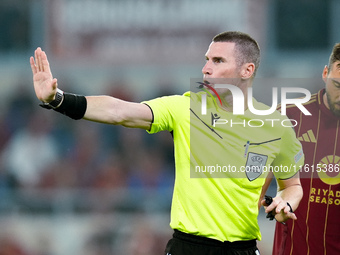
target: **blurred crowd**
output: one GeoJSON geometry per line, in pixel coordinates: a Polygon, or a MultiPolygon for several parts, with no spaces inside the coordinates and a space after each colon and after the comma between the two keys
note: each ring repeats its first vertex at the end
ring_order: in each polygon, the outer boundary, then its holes
{"type": "MultiPolygon", "coordinates": [[[[0,214],[4,216],[15,213],[25,213],[29,215],[54,215],[60,212],[78,213],[111,214],[122,213],[146,215],[151,212],[162,212],[168,215],[170,207],[174,175],[173,144],[171,134],[165,131],[151,136],[145,130],[132,129],[90,122],[84,120],[74,121],[52,110],[47,110],[38,106],[39,102],[30,91],[31,87],[18,86],[17,92],[7,99],[7,107],[0,116],[0,197],[0,214]]],[[[169,236],[163,236],[153,228],[141,224],[144,218],[140,217],[127,240],[132,241],[125,244],[124,248],[132,250],[123,254],[160,254],[164,248],[165,241],[169,236]]],[[[88,239],[87,254],[113,254],[116,231],[113,226],[110,230],[100,231],[88,239]]],[[[33,254],[24,251],[19,239],[0,231],[0,255],[23,254],[33,254]]],[[[126,100],[135,101],[130,92],[122,87],[113,87],[106,93],[126,100]]],[[[45,252],[41,254],[53,254],[45,252]]]]}
{"type": "MultiPolygon", "coordinates": [[[[172,186],[174,177],[173,145],[171,134],[167,132],[149,136],[145,130],[133,129],[90,122],[82,120],[76,122],[58,113],[38,107],[39,101],[27,90],[31,88],[20,87],[13,97],[8,100],[8,106],[0,121],[2,127],[0,131],[1,176],[0,183],[2,192],[26,189],[106,189],[127,188],[166,189],[172,186]]],[[[122,89],[118,88],[108,93],[125,100],[134,101],[133,97],[122,89]]]]}

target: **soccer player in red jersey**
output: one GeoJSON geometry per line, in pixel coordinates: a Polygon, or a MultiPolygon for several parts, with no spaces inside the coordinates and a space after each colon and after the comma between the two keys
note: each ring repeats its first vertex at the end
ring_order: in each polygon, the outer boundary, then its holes
{"type": "MultiPolygon", "coordinates": [[[[288,220],[285,225],[277,222],[275,231],[273,251],[273,255],[331,255],[340,254],[340,43],[337,43],[334,47],[329,60],[329,64],[323,70],[322,77],[325,83],[325,88],[320,90],[317,94],[312,95],[311,100],[303,106],[313,115],[305,115],[294,105],[287,109],[287,116],[291,119],[296,120],[298,124],[294,127],[298,138],[302,144],[305,155],[305,164],[300,173],[301,182],[304,194],[299,206],[295,213],[298,220],[294,221],[288,220]]],[[[263,195],[271,180],[267,179],[266,184],[263,189],[263,195]]]]}

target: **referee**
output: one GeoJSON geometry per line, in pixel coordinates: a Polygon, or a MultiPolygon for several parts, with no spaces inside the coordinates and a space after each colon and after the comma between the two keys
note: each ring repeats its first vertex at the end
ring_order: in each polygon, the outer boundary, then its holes
{"type": "MultiPolygon", "coordinates": [[[[271,204],[265,207],[266,212],[272,212],[279,223],[291,219],[297,219],[293,211],[297,208],[302,196],[302,191],[298,174],[298,166],[303,164],[304,159],[300,143],[296,138],[292,128],[280,126],[278,121],[273,125],[266,125],[255,127],[248,125],[251,121],[268,118],[268,116],[256,116],[248,110],[248,90],[251,86],[260,62],[260,50],[256,41],[247,34],[235,31],[229,31],[216,35],[213,39],[205,55],[206,63],[202,69],[203,81],[198,86],[200,92],[187,92],[182,95],[167,96],[140,103],[129,102],[108,96],[84,96],[67,93],[58,88],[57,79],[53,77],[45,52],[38,47],[35,51],[35,56],[30,58],[35,92],[43,107],[57,111],[75,120],[81,119],[133,128],[142,128],[153,134],[165,130],[172,133],[175,147],[175,183],[171,211],[171,220],[170,225],[174,232],[165,249],[164,255],[214,255],[227,254],[244,255],[259,254],[256,241],[262,239],[257,221],[258,211],[258,202],[263,184],[267,175],[266,169],[270,167],[290,166],[288,171],[275,173],[279,187],[279,191],[271,204]],[[243,92],[244,99],[241,103],[245,110],[243,115],[233,115],[233,107],[240,98],[234,99],[230,89],[224,88],[217,88],[219,83],[231,84],[243,92]],[[204,170],[212,166],[232,166],[237,172],[225,171],[214,173],[204,170]],[[233,125],[216,125],[216,120],[224,120],[223,123],[233,123],[233,125]],[[204,104],[206,112],[201,111],[204,104]],[[246,171],[237,171],[241,169],[249,169],[246,171]]],[[[254,108],[259,110],[269,108],[253,99],[252,103],[254,108]]],[[[269,119],[288,120],[276,111],[269,119]]]]}

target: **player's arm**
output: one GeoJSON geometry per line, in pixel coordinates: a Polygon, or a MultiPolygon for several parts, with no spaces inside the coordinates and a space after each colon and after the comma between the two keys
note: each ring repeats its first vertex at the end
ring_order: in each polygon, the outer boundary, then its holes
{"type": "Polygon", "coordinates": [[[70,117],[76,119],[83,118],[88,120],[110,124],[121,125],[128,127],[141,128],[149,130],[152,122],[152,113],[150,108],[143,104],[124,101],[110,96],[92,96],[86,97],[68,94],[60,92],[57,87],[57,79],[53,78],[49,63],[45,52],[40,48],[35,49],[35,56],[30,58],[30,62],[33,75],[33,80],[35,92],[38,99],[45,103],[55,102],[58,97],[60,98],[60,104],[55,105],[55,110],[61,112],[70,117]]]}
{"type": "Polygon", "coordinates": [[[88,120],[105,123],[117,125],[122,125],[126,127],[139,128],[150,130],[153,118],[151,109],[145,104],[124,101],[113,97],[107,96],[86,96],[87,104],[87,108],[85,114],[83,118],[88,120]]]}
{"type": "MultiPolygon", "coordinates": [[[[278,189],[277,196],[273,198],[273,202],[268,206],[266,207],[265,212],[267,213],[271,212],[275,215],[275,219],[279,222],[283,222],[289,219],[297,220],[297,216],[293,213],[297,208],[303,196],[303,192],[298,173],[293,177],[285,180],[277,179],[278,189]]],[[[262,205],[265,205],[265,201],[262,199],[262,205]]]]}

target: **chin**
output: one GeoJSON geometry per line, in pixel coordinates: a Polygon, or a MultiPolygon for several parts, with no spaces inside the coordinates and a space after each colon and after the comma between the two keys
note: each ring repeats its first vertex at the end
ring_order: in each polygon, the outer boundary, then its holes
{"type": "Polygon", "coordinates": [[[340,117],[340,108],[339,104],[334,105],[333,103],[331,106],[330,104],[330,109],[333,115],[338,116],[336,117],[340,117]]]}
{"type": "Polygon", "coordinates": [[[221,96],[225,96],[231,94],[230,90],[226,88],[215,88],[216,92],[221,96]]]}

